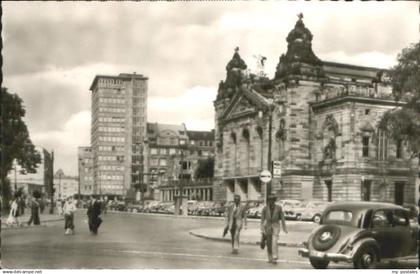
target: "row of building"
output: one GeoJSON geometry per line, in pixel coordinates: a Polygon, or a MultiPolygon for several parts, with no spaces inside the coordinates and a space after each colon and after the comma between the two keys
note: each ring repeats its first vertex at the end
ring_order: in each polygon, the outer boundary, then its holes
{"type": "Polygon", "coordinates": [[[36,151],[41,155],[41,161],[38,165],[35,173],[23,173],[21,167],[15,162],[12,169],[8,175],[11,185],[13,191],[16,192],[20,190],[24,196],[31,196],[36,191],[42,194],[42,198],[50,199],[52,195],[54,200],[60,200],[71,196],[75,197],[78,193],[79,182],[77,177],[64,174],[63,170],[61,168],[54,172],[54,152],[50,152],[45,148],[37,146],[36,151]]]}
{"type": "Polygon", "coordinates": [[[272,161],[276,161],[281,167],[281,177],[273,179],[271,191],[284,199],[318,199],[327,201],[350,200],[385,201],[399,204],[412,203],[418,198],[419,172],[418,162],[411,159],[405,143],[401,140],[394,140],[377,126],[385,111],[405,105],[405,101],[394,101],[387,70],[325,61],[320,60],[312,50],[312,35],[300,17],[286,39],[288,45],[286,53],[280,56],[274,78],[270,79],[263,73],[251,74],[237,49],[226,67],[226,79],[220,82],[217,97],[213,103],[215,108],[215,130],[208,132],[187,130],[186,125],[170,125],[147,122],[147,77],[135,74],[121,74],[117,76],[97,75],[90,88],[92,95],[91,147],[79,147],[79,176],[82,194],[94,194],[124,196],[139,182],[147,185],[146,198],[170,202],[181,193],[189,198],[218,201],[232,200],[234,194],[240,195],[244,201],[261,201],[267,192],[266,185],[260,182],[259,173],[265,169],[272,169],[272,161]],[[214,158],[214,178],[209,180],[195,178],[195,174],[199,161],[214,158]]]}
{"type": "MultiPolygon", "coordinates": [[[[147,123],[147,138],[143,144],[132,145],[132,155],[123,153],[129,144],[121,142],[117,145],[122,148],[117,148],[116,142],[109,141],[99,142],[99,147],[79,147],[78,152],[79,157],[78,161],[81,195],[89,195],[93,194],[114,197],[125,197],[129,192],[134,190],[134,185],[142,183],[147,187],[144,198],[149,199],[167,201],[172,201],[179,191],[180,183],[183,187],[185,195],[192,199],[211,200],[212,182],[207,179],[197,178],[196,172],[200,162],[211,162],[214,156],[214,131],[188,131],[184,125],[173,125],[154,123],[147,123]],[[106,148],[108,145],[111,149],[106,148]]],[[[102,137],[108,138],[115,135],[106,134],[102,137]]]]}

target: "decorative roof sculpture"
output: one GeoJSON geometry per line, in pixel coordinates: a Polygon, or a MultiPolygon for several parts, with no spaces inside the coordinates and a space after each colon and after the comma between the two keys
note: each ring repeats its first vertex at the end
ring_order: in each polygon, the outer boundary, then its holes
{"type": "Polygon", "coordinates": [[[315,69],[314,73],[317,75],[320,74],[320,67],[322,65],[322,61],[313,53],[312,48],[312,42],[313,36],[311,32],[305,26],[303,22],[303,15],[301,12],[298,16],[298,20],[295,25],[294,29],[290,31],[286,39],[288,43],[288,48],[286,54],[281,55],[279,62],[276,69],[276,74],[275,78],[280,78],[288,74],[299,74],[302,72],[299,65],[297,66],[293,63],[302,63],[307,64],[313,66],[318,66],[319,68],[315,69]]]}
{"type": "Polygon", "coordinates": [[[239,47],[235,47],[235,52],[232,58],[229,62],[226,67],[226,69],[228,72],[233,69],[239,69],[243,70],[247,69],[247,66],[243,59],[240,56],[238,52],[239,52],[239,47]]]}
{"type": "Polygon", "coordinates": [[[245,76],[245,71],[247,68],[246,64],[239,54],[239,47],[235,47],[235,52],[232,58],[228,63],[226,67],[227,73],[225,81],[220,82],[218,90],[217,100],[227,98],[232,98],[237,88],[241,86],[246,77],[245,76]]]}

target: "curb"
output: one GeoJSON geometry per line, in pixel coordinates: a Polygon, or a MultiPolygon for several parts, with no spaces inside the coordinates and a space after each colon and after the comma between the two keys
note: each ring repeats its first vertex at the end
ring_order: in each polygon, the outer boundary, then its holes
{"type": "MultiPolygon", "coordinates": [[[[231,240],[227,238],[213,237],[200,234],[196,233],[192,231],[189,231],[189,234],[193,236],[210,240],[224,242],[230,242],[231,240]]],[[[303,247],[303,245],[298,243],[292,243],[278,242],[278,246],[293,247],[303,247]]],[[[260,241],[248,241],[240,240],[241,245],[242,244],[251,245],[260,245],[260,241]]]]}
{"type": "MultiPolygon", "coordinates": [[[[219,220],[225,220],[225,217],[217,216],[200,216],[190,215],[186,216],[182,215],[178,215],[159,213],[144,213],[140,212],[136,213],[127,211],[108,211],[107,214],[111,213],[112,214],[129,214],[133,215],[152,216],[157,216],[173,218],[183,218],[198,219],[219,220]]],[[[304,224],[302,225],[312,224],[312,223],[308,221],[304,221],[286,220],[287,224],[289,222],[293,224],[304,224]]],[[[258,223],[260,222],[260,219],[254,218],[247,218],[247,222],[258,223]]]]}

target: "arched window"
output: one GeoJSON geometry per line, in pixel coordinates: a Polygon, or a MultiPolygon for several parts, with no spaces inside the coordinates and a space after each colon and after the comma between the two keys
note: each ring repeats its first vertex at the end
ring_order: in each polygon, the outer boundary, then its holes
{"type": "Polygon", "coordinates": [[[242,130],[242,137],[244,141],[244,148],[245,162],[246,160],[245,165],[246,171],[249,172],[250,162],[250,135],[249,130],[245,128],[245,129],[242,130]]]}
{"type": "Polygon", "coordinates": [[[231,133],[232,148],[230,157],[231,159],[231,169],[234,175],[236,175],[237,168],[237,140],[236,133],[232,132],[231,133]]]}
{"type": "Polygon", "coordinates": [[[263,168],[263,130],[261,126],[257,126],[256,129],[255,129],[258,136],[259,144],[258,143],[259,147],[258,150],[260,151],[259,156],[260,154],[260,158],[255,157],[256,165],[257,166],[262,170],[263,168]]]}

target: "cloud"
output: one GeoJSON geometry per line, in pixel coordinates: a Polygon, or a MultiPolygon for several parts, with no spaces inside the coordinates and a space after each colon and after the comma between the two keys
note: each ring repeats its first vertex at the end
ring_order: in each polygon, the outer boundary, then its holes
{"type": "Polygon", "coordinates": [[[90,133],[91,113],[88,111],[84,111],[73,114],[69,119],[60,129],[51,131],[46,131],[35,133],[36,134],[31,133],[31,138],[34,144],[45,148],[48,150],[54,150],[55,164],[55,169],[62,168],[66,175],[76,175],[77,167],[77,148],[80,146],[89,146],[90,142],[90,133]]]}
{"type": "MultiPolygon", "coordinates": [[[[368,66],[389,67],[395,63],[396,55],[410,43],[418,41],[418,4],[403,2],[367,3],[293,2],[265,2],[259,1],[239,2],[95,2],[3,2],[2,35],[4,40],[3,57],[4,86],[21,96],[27,111],[25,119],[32,136],[40,136],[43,143],[62,147],[55,134],[73,133],[65,127],[76,114],[90,112],[91,102],[90,84],[96,74],[117,75],[122,72],[143,74],[149,78],[149,121],[179,124],[185,122],[190,129],[210,129],[214,123],[213,103],[219,81],[225,79],[225,66],[232,57],[235,47],[239,46],[241,55],[251,70],[256,68],[256,59],[252,56],[259,54],[267,57],[266,72],[272,78],[279,58],[287,49],[286,36],[296,23],[298,13],[303,12],[305,25],[314,34],[313,47],[315,54],[323,60],[368,66]]],[[[69,155],[67,160],[72,161],[78,157],[69,155]]],[[[58,165],[68,165],[65,161],[58,165]]]]}
{"type": "Polygon", "coordinates": [[[148,103],[148,121],[153,122],[172,124],[180,124],[184,122],[189,130],[210,130],[214,128],[214,108],[212,102],[216,99],[217,91],[214,87],[208,87],[197,86],[190,89],[176,97],[171,98],[165,97],[150,97],[148,103]]]}

